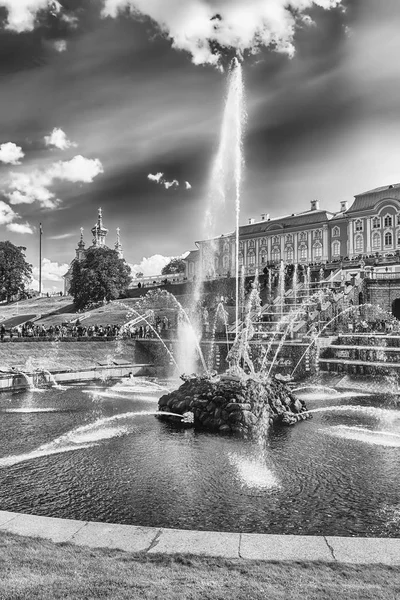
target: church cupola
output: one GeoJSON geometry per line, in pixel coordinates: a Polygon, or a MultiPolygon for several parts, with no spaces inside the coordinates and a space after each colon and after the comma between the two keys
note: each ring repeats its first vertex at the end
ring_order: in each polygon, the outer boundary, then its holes
{"type": "Polygon", "coordinates": [[[120,228],[118,228],[116,229],[117,235],[116,241],[114,246],[116,251],[117,251],[119,258],[121,258],[122,260],[123,256],[122,245],[120,239],[120,228]]]}
{"type": "Polygon", "coordinates": [[[108,231],[103,225],[102,218],[102,210],[100,207],[98,210],[98,217],[97,222],[91,230],[93,237],[93,246],[98,247],[105,247],[105,239],[107,235],[108,231]]]}
{"type": "Polygon", "coordinates": [[[80,240],[78,244],[78,246],[76,250],[76,257],[78,261],[79,261],[83,260],[85,251],[85,243],[83,239],[83,232],[84,230],[81,226],[80,233],[80,240]]]}

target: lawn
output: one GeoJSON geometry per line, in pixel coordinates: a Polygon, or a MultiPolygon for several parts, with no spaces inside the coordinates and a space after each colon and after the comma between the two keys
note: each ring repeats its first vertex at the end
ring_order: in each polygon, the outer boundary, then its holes
{"type": "Polygon", "coordinates": [[[113,550],[96,550],[65,544],[59,544],[0,533],[0,600],[47,600],[68,599],[85,600],[109,598],[113,600],[155,599],[160,600],[184,599],[197,600],[338,600],[398,600],[400,596],[400,573],[397,568],[385,566],[353,566],[337,564],[299,563],[279,563],[194,557],[181,555],[171,556],[131,554],[113,550]]]}

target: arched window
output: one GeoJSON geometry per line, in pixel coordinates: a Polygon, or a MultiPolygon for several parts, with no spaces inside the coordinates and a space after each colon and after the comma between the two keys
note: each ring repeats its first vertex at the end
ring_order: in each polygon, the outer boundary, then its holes
{"type": "Polygon", "coordinates": [[[302,244],[299,248],[299,256],[300,260],[307,260],[307,246],[304,244],[302,244]]]}
{"type": "Polygon", "coordinates": [[[363,252],[364,245],[363,240],[363,236],[361,235],[357,235],[355,238],[355,251],[358,252],[363,252]]]}
{"type": "Polygon", "coordinates": [[[374,217],[372,220],[372,227],[373,229],[377,229],[380,228],[381,224],[381,221],[379,217],[374,217]]]}
{"type": "Polygon", "coordinates": [[[223,260],[223,265],[224,269],[228,269],[229,267],[229,257],[228,255],[224,255],[223,260]]]}
{"type": "Polygon", "coordinates": [[[381,249],[381,237],[380,233],[376,232],[375,232],[372,237],[372,249],[376,251],[381,249]]]}
{"type": "Polygon", "coordinates": [[[224,253],[229,253],[230,249],[229,242],[225,242],[223,246],[223,249],[224,253]]]}
{"type": "Polygon", "coordinates": [[[322,244],[320,243],[315,243],[313,247],[313,259],[318,261],[319,260],[322,258],[322,244]]]}
{"type": "Polygon", "coordinates": [[[249,252],[248,257],[248,265],[250,266],[254,266],[255,264],[255,253],[253,252],[249,252]]]}
{"type": "Polygon", "coordinates": [[[253,240],[249,240],[248,243],[248,247],[250,248],[254,248],[255,246],[255,241],[253,240]]]}
{"type": "Polygon", "coordinates": [[[293,242],[293,238],[292,234],[287,234],[286,237],[286,243],[291,243],[293,242]]]}
{"type": "Polygon", "coordinates": [[[280,243],[279,237],[277,236],[273,236],[272,240],[272,244],[277,245],[280,243]]]}
{"type": "Polygon", "coordinates": [[[272,252],[271,257],[273,262],[279,262],[281,259],[280,247],[274,247],[272,250],[272,252]]]}
{"type": "Polygon", "coordinates": [[[400,213],[398,213],[397,216],[397,225],[400,225],[400,213]]]}
{"type": "Polygon", "coordinates": [[[361,219],[357,219],[355,222],[355,231],[363,231],[363,223],[361,219]]]}
{"type": "Polygon", "coordinates": [[[305,241],[307,240],[307,236],[306,232],[301,232],[299,235],[299,240],[301,241],[305,241]]]}
{"type": "Polygon", "coordinates": [[[243,250],[243,243],[241,240],[239,243],[239,249],[242,250],[243,250]]]}
{"type": "Polygon", "coordinates": [[[322,235],[322,231],[320,230],[316,230],[314,233],[314,239],[321,239],[322,235]]]}
{"type": "MultiPolygon", "coordinates": [[[[392,216],[390,215],[385,215],[384,220],[384,227],[392,227],[393,221],[392,216]]],[[[386,241],[385,244],[386,246],[386,241]]]]}
{"type": "Polygon", "coordinates": [[[336,226],[335,226],[332,231],[332,236],[335,237],[339,237],[340,235],[340,228],[336,226]]]}
{"type": "Polygon", "coordinates": [[[289,262],[293,262],[294,253],[293,252],[293,247],[287,247],[286,250],[286,261],[289,262]]]}
{"type": "Polygon", "coordinates": [[[266,238],[262,238],[261,240],[261,244],[262,246],[266,246],[267,244],[267,240],[266,238]]]}
{"type": "Polygon", "coordinates": [[[267,253],[265,249],[263,247],[260,252],[259,258],[260,262],[261,266],[262,265],[266,264],[267,260],[267,253]]]}
{"type": "Polygon", "coordinates": [[[243,254],[240,252],[238,256],[238,260],[239,266],[243,266],[243,254]]]}
{"type": "Polygon", "coordinates": [[[332,256],[336,258],[340,256],[340,242],[338,241],[334,241],[332,244],[332,256]]]}
{"type": "Polygon", "coordinates": [[[217,255],[214,259],[214,263],[215,269],[218,269],[219,265],[219,258],[217,255]]]}
{"type": "Polygon", "coordinates": [[[384,236],[384,243],[385,247],[390,247],[392,246],[393,238],[392,233],[390,232],[386,232],[384,236]]]}

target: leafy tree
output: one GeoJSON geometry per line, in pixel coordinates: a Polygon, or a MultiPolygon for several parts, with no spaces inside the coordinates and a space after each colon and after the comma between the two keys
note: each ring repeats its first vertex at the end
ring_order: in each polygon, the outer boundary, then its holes
{"type": "Polygon", "coordinates": [[[26,296],[28,286],[31,280],[32,272],[32,266],[26,261],[25,256],[26,248],[21,246],[17,247],[9,241],[0,242],[0,300],[9,302],[15,297],[21,298],[26,296]]]}
{"type": "Polygon", "coordinates": [[[131,271],[124,259],[119,258],[118,253],[114,250],[107,248],[91,248],[86,253],[85,258],[81,261],[74,261],[69,292],[73,297],[76,308],[80,309],[91,303],[113,300],[118,298],[128,286],[131,280],[131,271]]]}
{"type": "Polygon", "coordinates": [[[168,264],[164,266],[161,272],[162,275],[173,274],[175,274],[185,272],[185,263],[183,259],[179,258],[173,258],[168,264]]]}

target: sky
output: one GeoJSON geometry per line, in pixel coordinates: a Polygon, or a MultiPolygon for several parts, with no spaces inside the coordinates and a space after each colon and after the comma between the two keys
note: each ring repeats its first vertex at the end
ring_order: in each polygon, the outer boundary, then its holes
{"type": "MultiPolygon", "coordinates": [[[[218,148],[226,92],[227,66],[236,53],[242,61],[247,113],[243,148],[245,160],[240,220],[242,224],[265,213],[275,216],[308,210],[312,199],[318,199],[322,208],[338,212],[340,202],[369,189],[400,181],[400,2],[394,0],[292,0],[290,11],[285,0],[0,0],[0,238],[27,247],[26,254],[37,278],[39,255],[39,222],[43,227],[42,247],[44,291],[62,290],[62,275],[73,258],[82,226],[87,247],[99,206],[103,211],[104,224],[109,230],[107,241],[112,248],[119,226],[125,259],[137,270],[154,276],[170,258],[195,248],[195,241],[203,238],[207,194],[213,160],[218,148]]],[[[234,206],[228,202],[225,216],[216,226],[221,233],[234,229],[234,206]]]]}

